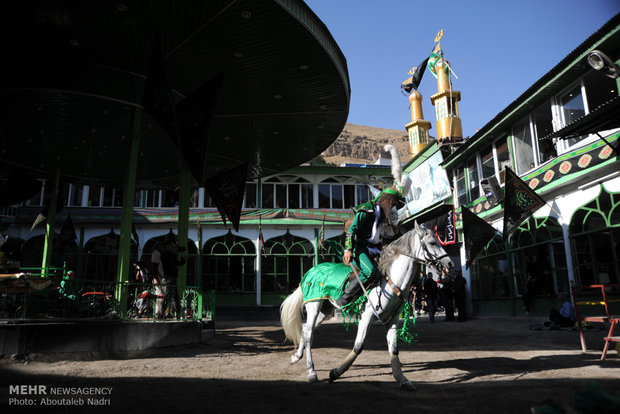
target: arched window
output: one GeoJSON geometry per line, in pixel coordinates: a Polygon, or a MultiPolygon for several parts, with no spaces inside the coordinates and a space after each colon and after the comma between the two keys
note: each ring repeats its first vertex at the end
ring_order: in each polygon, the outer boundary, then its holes
{"type": "Polygon", "coordinates": [[[288,232],[282,236],[270,239],[265,242],[265,253],[262,260],[262,291],[266,293],[281,292],[290,292],[298,286],[302,276],[311,268],[314,262],[314,249],[310,241],[293,235],[288,232]]]}
{"type": "Polygon", "coordinates": [[[587,285],[601,283],[618,283],[620,279],[620,223],[619,219],[620,211],[620,193],[613,193],[603,190],[597,198],[581,207],[574,213],[570,223],[569,230],[576,280],[578,285],[587,285]]]}
{"type": "Polygon", "coordinates": [[[497,235],[488,243],[486,247],[476,258],[471,267],[471,286],[473,298],[497,298],[510,297],[508,267],[504,247],[501,235],[497,235]]]}
{"type": "Polygon", "coordinates": [[[532,278],[533,282],[529,284],[534,288],[533,295],[551,296],[558,293],[568,293],[569,287],[565,252],[561,227],[555,218],[551,217],[531,218],[520,225],[511,238],[510,252],[512,256],[513,272],[515,279],[516,293],[523,296],[528,278],[532,278]]]}
{"type": "Polygon", "coordinates": [[[233,234],[229,231],[226,235],[221,236],[210,239],[204,244],[203,255],[205,266],[204,272],[205,276],[204,281],[204,285],[207,290],[213,289],[219,292],[253,292],[256,290],[255,281],[255,270],[256,250],[254,244],[251,240],[233,234]]]}
{"type": "MultiPolygon", "coordinates": [[[[167,234],[154,237],[148,240],[143,247],[140,262],[147,268],[150,273],[151,270],[151,257],[154,250],[162,243],[167,240],[172,240],[177,241],[177,236],[170,230],[167,234]]],[[[196,273],[196,267],[198,258],[198,254],[196,244],[190,239],[187,240],[187,249],[186,253],[187,257],[187,273],[186,286],[197,286],[196,273]]],[[[183,252],[178,255],[182,256],[183,252]]]]}
{"type": "MultiPolygon", "coordinates": [[[[112,230],[107,234],[92,238],[84,246],[84,269],[81,277],[86,280],[105,281],[116,282],[118,261],[118,251],[120,236],[112,230]]],[[[137,246],[133,240],[131,242],[131,252],[130,256],[133,263],[137,258],[137,246]]]]}
{"type": "Polygon", "coordinates": [[[337,263],[342,262],[342,258],[346,236],[343,232],[341,235],[324,240],[323,245],[319,251],[319,262],[332,262],[337,263]]]}

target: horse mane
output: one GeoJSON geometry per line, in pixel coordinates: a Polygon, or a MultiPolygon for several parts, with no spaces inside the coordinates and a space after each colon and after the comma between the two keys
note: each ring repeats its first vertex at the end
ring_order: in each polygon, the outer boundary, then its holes
{"type": "MultiPolygon", "coordinates": [[[[392,242],[384,248],[381,254],[378,266],[381,274],[386,274],[396,258],[401,254],[411,254],[415,247],[416,242],[415,237],[417,233],[415,229],[412,229],[396,240],[392,242]]],[[[422,232],[426,232],[426,228],[420,227],[422,232]]]]}

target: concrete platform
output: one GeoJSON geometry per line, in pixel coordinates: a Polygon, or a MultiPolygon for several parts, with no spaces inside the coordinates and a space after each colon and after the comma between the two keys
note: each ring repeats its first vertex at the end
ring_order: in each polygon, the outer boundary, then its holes
{"type": "Polygon", "coordinates": [[[140,351],[154,348],[199,343],[209,335],[208,331],[203,333],[203,327],[200,321],[168,321],[162,322],[144,321],[94,320],[88,319],[67,321],[0,323],[0,356],[36,354],[78,353],[82,352],[97,353],[140,351]]]}

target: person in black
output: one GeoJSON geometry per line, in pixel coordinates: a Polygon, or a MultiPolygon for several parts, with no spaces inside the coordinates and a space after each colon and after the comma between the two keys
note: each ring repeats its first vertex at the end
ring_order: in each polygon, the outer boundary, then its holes
{"type": "Polygon", "coordinates": [[[165,298],[167,303],[168,315],[176,314],[177,319],[180,316],[178,308],[180,304],[177,286],[178,271],[178,267],[184,265],[186,261],[186,256],[178,260],[178,253],[186,249],[178,246],[175,241],[169,241],[161,253],[161,263],[163,270],[164,277],[162,283],[164,286],[165,298]]]}
{"type": "Polygon", "coordinates": [[[438,289],[437,282],[433,278],[432,273],[428,272],[428,273],[424,280],[423,285],[423,289],[427,305],[428,312],[431,323],[435,323],[435,314],[437,310],[438,304],[438,289]]]}
{"type": "Polygon", "coordinates": [[[442,284],[441,293],[443,301],[443,305],[445,310],[445,321],[455,321],[454,312],[454,307],[453,284],[452,279],[447,270],[443,267],[440,282],[442,284]]]}
{"type": "Polygon", "coordinates": [[[454,278],[452,285],[453,292],[456,309],[458,313],[457,320],[459,322],[464,322],[466,319],[466,279],[462,276],[462,272],[457,270],[455,273],[454,278]]]}

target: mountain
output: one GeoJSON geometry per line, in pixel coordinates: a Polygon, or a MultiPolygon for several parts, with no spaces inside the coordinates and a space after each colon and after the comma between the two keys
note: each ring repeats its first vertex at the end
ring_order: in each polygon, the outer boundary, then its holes
{"type": "Polygon", "coordinates": [[[383,147],[388,143],[394,145],[397,149],[403,163],[407,162],[410,158],[409,153],[409,146],[407,133],[405,129],[401,130],[386,129],[347,123],[338,138],[321,155],[327,163],[339,165],[343,163],[354,163],[373,164],[382,156],[389,159],[388,153],[383,151],[383,147]]]}

